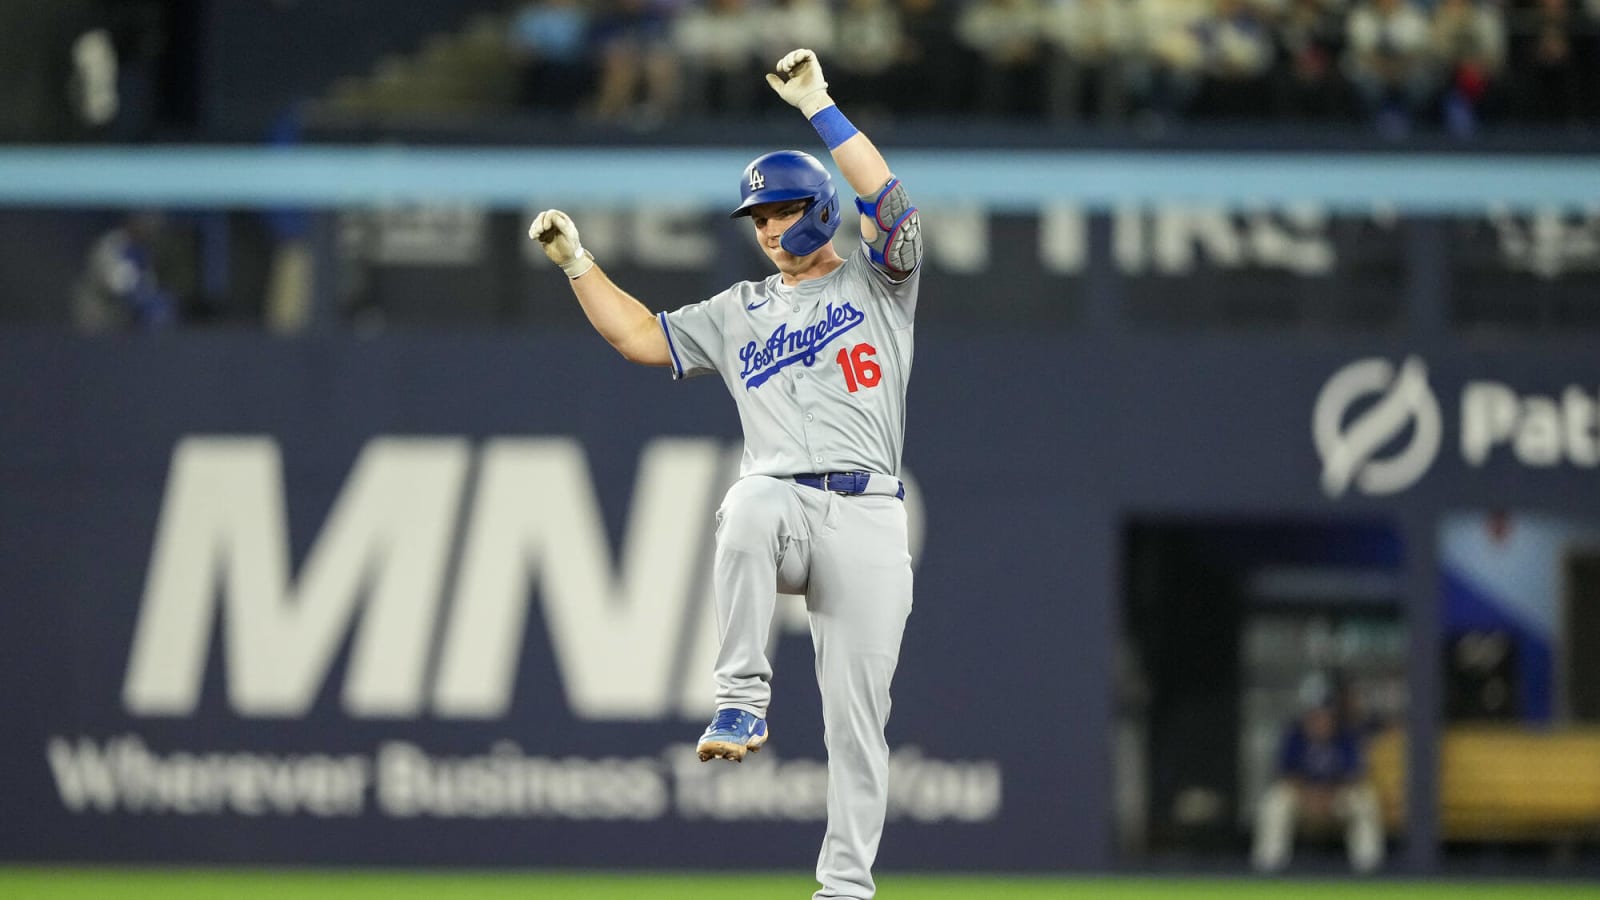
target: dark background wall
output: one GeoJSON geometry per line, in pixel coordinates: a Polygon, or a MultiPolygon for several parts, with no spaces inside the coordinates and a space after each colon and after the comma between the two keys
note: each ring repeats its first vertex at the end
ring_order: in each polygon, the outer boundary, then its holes
{"type": "MultiPolygon", "coordinates": [[[[5,683],[4,850],[13,859],[496,863],[616,866],[715,865],[722,857],[675,810],[634,823],[383,816],[370,805],[354,816],[132,813],[126,808],[67,810],[61,772],[46,761],[51,739],[99,743],[134,735],[151,754],[369,754],[385,741],[404,741],[436,755],[484,753],[496,740],[514,740],[529,757],[591,757],[599,745],[624,758],[651,758],[692,736],[694,720],[594,721],[574,716],[538,616],[531,617],[510,709],[472,722],[430,713],[373,720],[349,713],[340,698],[341,662],[307,712],[262,720],[229,706],[222,645],[214,642],[202,700],[191,714],[152,716],[129,712],[121,692],[175,450],[187,437],[257,436],[279,448],[294,572],[326,533],[329,511],[363,448],[380,435],[458,438],[474,458],[493,436],[574,438],[587,456],[613,548],[638,492],[639,456],[654,437],[690,435],[733,440],[735,422],[715,381],[681,384],[617,362],[599,341],[571,335],[274,340],[248,335],[87,339],[34,333],[0,337],[3,569],[8,597],[0,624],[5,683]]],[[[900,866],[1093,869],[1113,865],[1111,703],[1130,520],[1233,516],[1394,521],[1406,550],[1407,613],[1430,661],[1430,539],[1441,509],[1511,501],[1570,512],[1591,509],[1593,470],[1570,464],[1531,468],[1500,449],[1482,469],[1460,459],[1458,394],[1467,380],[1495,379],[1526,393],[1595,382],[1588,347],[1467,351],[1407,342],[1068,338],[1010,335],[920,340],[907,457],[926,517],[917,602],[898,680],[892,740],[937,761],[977,763],[1004,783],[1000,806],[975,820],[905,818],[890,827],[884,853],[900,866]],[[1397,362],[1408,353],[1426,360],[1445,439],[1415,484],[1392,496],[1327,495],[1309,423],[1324,383],[1349,363],[1374,356],[1397,362]],[[1031,722],[1029,743],[994,742],[974,722],[1031,722]]],[[[779,644],[786,761],[821,759],[804,642],[779,644]]],[[[775,864],[804,854],[820,824],[803,818],[769,826],[747,865],[775,864]]],[[[1413,705],[1438,710],[1437,674],[1416,662],[1413,705]]],[[[1412,720],[1412,739],[1428,754],[1430,712],[1412,720]]],[[[1432,828],[1425,813],[1412,818],[1413,838],[1432,828]]],[[[683,535],[711,526],[685,520],[683,535]]]]}

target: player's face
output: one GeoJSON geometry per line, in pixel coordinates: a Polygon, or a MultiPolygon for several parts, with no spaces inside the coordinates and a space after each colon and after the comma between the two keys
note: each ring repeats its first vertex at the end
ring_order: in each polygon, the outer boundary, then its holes
{"type": "Polygon", "coordinates": [[[1336,722],[1333,711],[1327,708],[1319,707],[1308,712],[1306,719],[1306,731],[1308,736],[1314,740],[1325,741],[1333,737],[1336,730],[1336,722]]]}
{"type": "Polygon", "coordinates": [[[795,266],[799,259],[781,248],[780,241],[782,234],[799,220],[809,206],[809,200],[782,201],[758,205],[751,208],[751,220],[758,240],[763,250],[782,271],[788,271],[795,266]]]}

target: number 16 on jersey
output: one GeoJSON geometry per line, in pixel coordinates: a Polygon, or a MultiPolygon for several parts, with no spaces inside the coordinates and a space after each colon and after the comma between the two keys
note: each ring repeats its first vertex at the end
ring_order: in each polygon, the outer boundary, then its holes
{"type": "Polygon", "coordinates": [[[873,346],[867,343],[859,343],[847,349],[841,348],[836,359],[843,373],[849,393],[854,393],[863,388],[874,388],[881,380],[881,368],[872,358],[877,352],[873,346]]]}

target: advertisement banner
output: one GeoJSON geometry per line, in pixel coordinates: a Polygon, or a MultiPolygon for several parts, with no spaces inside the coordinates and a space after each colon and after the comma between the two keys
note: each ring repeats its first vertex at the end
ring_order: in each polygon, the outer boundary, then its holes
{"type": "MultiPolygon", "coordinates": [[[[59,860],[626,867],[809,867],[824,826],[825,756],[803,604],[784,597],[774,632],[773,742],[744,765],[700,764],[691,749],[708,716],[714,640],[706,575],[714,514],[740,453],[736,419],[721,384],[627,366],[590,333],[276,341],[242,333],[144,340],[9,334],[0,338],[0,571],[7,600],[1,607],[0,855],[13,860],[59,860]]],[[[1136,514],[1200,516],[1265,510],[1327,518],[1514,502],[1556,509],[1590,505],[1600,458],[1594,356],[1583,346],[1489,353],[1385,344],[1147,338],[1081,340],[1010,335],[919,340],[905,454],[917,590],[893,693],[891,814],[880,857],[885,868],[1099,869],[1112,863],[1110,714],[1123,524],[1136,514]]]]}
{"type": "MultiPolygon", "coordinates": [[[[0,614],[6,740],[0,743],[0,852],[6,859],[644,867],[810,867],[825,825],[826,758],[803,598],[782,596],[770,651],[776,672],[768,749],[740,765],[700,763],[693,746],[710,715],[716,638],[708,578],[714,514],[742,453],[730,404],[714,379],[682,384],[616,360],[599,339],[279,343],[242,335],[175,342],[6,340],[0,561],[8,600],[0,614]]],[[[1049,750],[994,738],[996,722],[1026,719],[1038,705],[1040,635],[1056,608],[1048,561],[1023,551],[976,566],[963,561],[985,532],[1016,531],[1008,517],[1037,503],[1024,479],[1000,486],[943,474],[936,541],[917,463],[904,472],[920,583],[895,690],[886,866],[1038,868],[1093,863],[1102,842],[1096,797],[1067,796],[1068,773],[1106,766],[1097,732],[1053,715],[1028,729],[1049,750]],[[1007,616],[993,590],[999,572],[1037,599],[1007,616]]],[[[977,457],[953,447],[927,458],[934,470],[976,471],[977,457]]],[[[1068,677],[1065,663],[1045,662],[1052,681],[1068,677]]]]}

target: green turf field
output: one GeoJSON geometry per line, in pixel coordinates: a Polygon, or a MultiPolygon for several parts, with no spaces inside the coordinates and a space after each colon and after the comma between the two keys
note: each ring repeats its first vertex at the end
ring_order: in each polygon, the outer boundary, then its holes
{"type": "MultiPolygon", "coordinates": [[[[726,897],[742,900],[805,900],[815,886],[806,875],[622,875],[591,873],[547,874],[460,874],[350,871],[242,871],[19,868],[0,868],[0,897],[9,900],[287,900],[585,900],[703,900],[726,897]]],[[[882,900],[949,900],[979,898],[1010,900],[1153,900],[1160,897],[1187,900],[1443,900],[1564,900],[1568,898],[1600,898],[1600,885],[1514,882],[1339,880],[1322,881],[1149,878],[1074,878],[918,876],[881,874],[878,897],[882,900]]]]}

